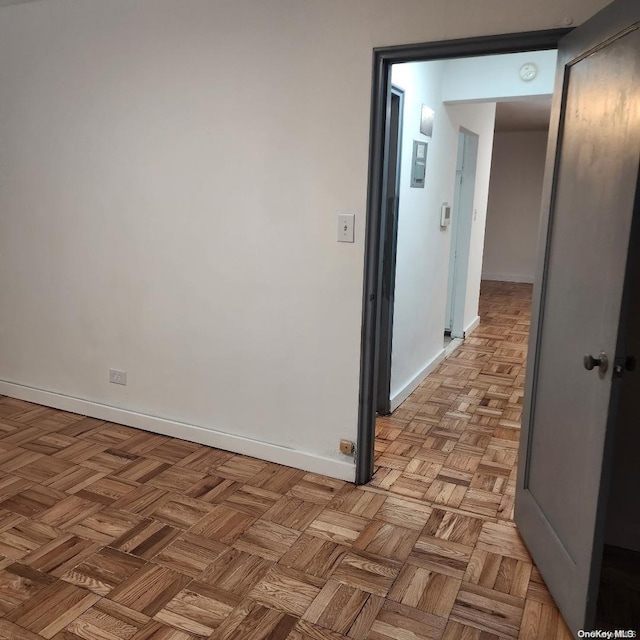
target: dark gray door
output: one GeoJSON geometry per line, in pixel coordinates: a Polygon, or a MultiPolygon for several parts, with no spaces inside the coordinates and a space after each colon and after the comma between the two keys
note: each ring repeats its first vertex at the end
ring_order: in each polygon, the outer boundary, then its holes
{"type": "Polygon", "coordinates": [[[545,188],[542,235],[543,257],[539,262],[530,345],[516,501],[516,523],[564,617],[574,633],[593,624],[601,558],[604,517],[603,499],[610,471],[608,461],[619,380],[614,374],[616,357],[622,357],[619,335],[631,226],[636,205],[640,153],[640,3],[636,0],[617,0],[561,41],[545,188]],[[582,358],[592,354],[594,367],[588,371],[582,358]],[[608,359],[608,367],[597,362],[603,352],[608,359]]]}
{"type": "Polygon", "coordinates": [[[379,366],[376,410],[379,415],[386,415],[390,413],[390,392],[392,345],[394,300],[398,225],[402,120],[404,91],[392,86],[389,101],[389,110],[387,121],[384,187],[383,197],[385,205],[383,209],[384,228],[383,269],[379,341],[379,366]]]}

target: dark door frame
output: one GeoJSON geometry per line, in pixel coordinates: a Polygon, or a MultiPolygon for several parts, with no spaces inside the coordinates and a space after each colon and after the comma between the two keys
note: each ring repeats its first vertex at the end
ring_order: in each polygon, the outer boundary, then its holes
{"type": "Polygon", "coordinates": [[[378,414],[385,415],[391,413],[390,398],[391,364],[395,283],[399,203],[400,179],[404,100],[404,90],[391,85],[388,106],[387,121],[392,123],[393,113],[392,105],[393,97],[397,98],[398,113],[396,132],[391,131],[391,127],[386,127],[385,136],[384,183],[381,197],[384,204],[382,215],[385,227],[384,238],[381,299],[380,297],[381,314],[378,349],[379,353],[379,360],[376,408],[378,414]],[[394,144],[393,137],[395,132],[397,139],[394,144]],[[393,185],[390,183],[393,176],[393,185]]]}
{"type": "Polygon", "coordinates": [[[382,288],[384,273],[384,193],[384,165],[392,64],[401,63],[555,49],[559,40],[572,29],[549,30],[508,34],[378,48],[373,50],[373,65],[365,249],[359,407],[356,459],[356,484],[366,484],[373,477],[376,406],[380,360],[380,340],[389,340],[389,336],[380,336],[382,288]]]}

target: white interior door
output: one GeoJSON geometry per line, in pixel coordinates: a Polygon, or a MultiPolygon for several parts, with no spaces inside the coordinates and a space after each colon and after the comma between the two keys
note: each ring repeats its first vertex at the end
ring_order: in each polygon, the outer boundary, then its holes
{"type": "Polygon", "coordinates": [[[603,496],[609,472],[607,463],[619,381],[614,374],[616,358],[624,356],[618,336],[632,221],[637,204],[637,189],[640,158],[640,4],[635,0],[615,0],[609,7],[565,38],[560,47],[558,74],[546,175],[541,247],[545,247],[536,280],[520,453],[515,520],[567,623],[574,632],[590,626],[594,620],[603,532],[603,496]],[[582,358],[589,353],[596,359],[605,352],[609,364],[587,370],[582,358]]]}
{"type": "Polygon", "coordinates": [[[451,234],[450,247],[450,253],[448,278],[447,301],[445,323],[445,330],[452,332],[453,328],[454,304],[454,286],[456,271],[457,247],[457,236],[459,220],[459,207],[463,175],[465,136],[463,132],[458,132],[458,142],[455,183],[454,200],[452,207],[452,213],[450,229],[451,234]]]}
{"type": "Polygon", "coordinates": [[[465,330],[464,323],[464,315],[467,290],[468,270],[474,209],[475,185],[479,139],[477,134],[460,130],[458,138],[458,146],[455,191],[452,213],[450,254],[450,263],[448,279],[448,292],[445,328],[450,331],[453,338],[463,338],[465,330]]]}

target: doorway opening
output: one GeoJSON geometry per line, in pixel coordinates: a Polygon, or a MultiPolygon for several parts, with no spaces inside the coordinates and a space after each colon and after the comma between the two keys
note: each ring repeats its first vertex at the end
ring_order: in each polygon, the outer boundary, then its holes
{"type": "MultiPolygon", "coordinates": [[[[386,98],[380,211],[381,226],[375,241],[380,243],[380,289],[373,309],[379,314],[375,338],[375,413],[386,416],[401,405],[429,373],[479,325],[478,304],[486,206],[497,103],[541,97],[551,100],[557,52],[544,41],[540,49],[517,53],[410,61],[388,64],[389,91],[386,98]],[[518,68],[537,65],[541,71],[539,80],[531,85],[518,78],[518,68]]],[[[362,446],[363,430],[360,431],[358,463],[359,475],[368,452],[362,446]]],[[[371,409],[370,405],[361,414],[362,419],[371,409]]]]}
{"type": "MultiPolygon", "coordinates": [[[[556,64],[556,50],[544,49],[540,51],[399,63],[390,65],[390,91],[387,102],[381,215],[383,219],[380,318],[377,335],[378,363],[375,409],[379,415],[387,415],[398,408],[436,366],[459,346],[461,340],[479,325],[478,300],[482,267],[482,248],[494,129],[498,104],[509,100],[526,101],[532,96],[550,101],[556,64]],[[532,83],[522,81],[517,70],[534,64],[540,71],[538,79],[532,83]],[[398,130],[397,110],[402,92],[402,132],[398,130]]],[[[536,240],[529,243],[535,252],[536,240]]]]}
{"type": "MultiPolygon", "coordinates": [[[[532,355],[527,364],[527,389],[521,439],[515,520],[543,576],[548,580],[572,630],[592,628],[595,618],[594,601],[600,572],[604,533],[605,496],[611,476],[611,452],[620,388],[618,380],[629,369],[624,330],[629,304],[626,267],[635,235],[630,233],[631,221],[639,218],[637,113],[630,105],[637,104],[637,55],[640,50],[638,5],[627,0],[616,0],[587,23],[558,42],[561,57],[557,75],[540,226],[541,256],[537,268],[531,332],[532,355]],[[594,245],[600,250],[584,259],[594,245]],[[592,101],[596,92],[601,97],[597,105],[592,101]]],[[[371,398],[378,373],[376,369],[382,227],[379,223],[382,145],[380,133],[385,125],[382,109],[394,56],[399,63],[416,58],[442,60],[449,43],[437,43],[425,51],[413,46],[374,54],[374,90],[368,211],[368,242],[366,255],[359,449],[357,462],[358,480],[365,483],[372,475],[374,407],[371,398]]],[[[451,386],[471,396],[474,390],[472,365],[466,380],[454,382],[446,365],[442,372],[446,384],[433,403],[434,416],[422,415],[426,433],[436,454],[413,460],[427,479],[433,464],[457,446],[432,426],[443,416],[438,402],[450,403],[451,386]]],[[[465,440],[440,493],[430,506],[438,513],[437,504],[456,500],[457,487],[468,482],[467,458],[486,436],[507,440],[509,425],[502,419],[491,436],[480,428],[465,440]]],[[[492,509],[494,489],[511,480],[476,465],[472,483],[465,486],[466,511],[492,509]]],[[[484,371],[486,388],[477,412],[490,422],[495,404],[514,400],[494,394],[508,368],[500,359],[492,359],[484,371]]],[[[521,78],[528,82],[537,65],[523,64],[521,78]]],[[[497,539],[497,527],[486,525],[486,545],[497,539]]],[[[421,446],[407,437],[401,446],[408,449],[421,446]]],[[[457,430],[455,412],[447,417],[453,421],[444,431],[457,430]]],[[[449,511],[437,517],[456,519],[460,512],[449,511]]],[[[466,40],[459,55],[469,56],[466,40]]],[[[497,40],[489,38],[489,49],[495,49],[497,40]]],[[[437,538],[439,524],[433,521],[433,534],[437,538]]],[[[386,484],[396,482],[395,469],[386,484]]],[[[523,51],[519,35],[517,50],[523,51]]]]}

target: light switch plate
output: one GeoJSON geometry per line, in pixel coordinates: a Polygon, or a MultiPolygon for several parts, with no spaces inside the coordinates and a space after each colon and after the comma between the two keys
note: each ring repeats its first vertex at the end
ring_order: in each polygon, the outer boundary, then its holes
{"type": "Polygon", "coordinates": [[[338,242],[354,243],[354,234],[355,214],[338,214],[338,242]]]}

